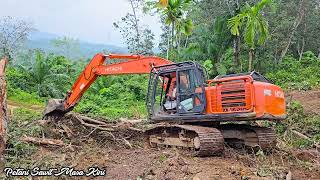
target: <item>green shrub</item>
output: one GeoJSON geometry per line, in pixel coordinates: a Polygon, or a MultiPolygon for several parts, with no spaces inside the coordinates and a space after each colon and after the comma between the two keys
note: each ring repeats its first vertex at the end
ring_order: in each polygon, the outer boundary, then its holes
{"type": "Polygon", "coordinates": [[[278,85],[285,89],[290,90],[296,89],[297,90],[309,90],[320,85],[320,61],[312,52],[308,51],[303,54],[301,61],[291,56],[287,56],[283,58],[282,62],[273,70],[273,72],[266,73],[266,77],[278,85]]]}

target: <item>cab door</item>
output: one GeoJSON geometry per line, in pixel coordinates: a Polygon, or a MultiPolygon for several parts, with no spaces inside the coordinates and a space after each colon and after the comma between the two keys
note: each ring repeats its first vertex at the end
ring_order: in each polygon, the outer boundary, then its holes
{"type": "Polygon", "coordinates": [[[194,114],[203,113],[205,109],[206,105],[206,101],[204,83],[204,74],[196,68],[192,68],[179,70],[177,72],[178,76],[177,77],[177,110],[179,114],[194,114]]]}

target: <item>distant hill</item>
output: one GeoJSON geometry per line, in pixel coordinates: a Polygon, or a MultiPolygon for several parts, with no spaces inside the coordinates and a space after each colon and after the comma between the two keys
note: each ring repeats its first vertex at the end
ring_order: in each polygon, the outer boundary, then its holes
{"type": "MultiPolygon", "coordinates": [[[[89,58],[96,54],[96,53],[101,52],[104,50],[106,50],[111,53],[126,53],[128,52],[127,48],[113,45],[103,44],[99,44],[91,43],[80,40],[79,39],[80,51],[70,55],[72,59],[73,58],[77,58],[81,57],[85,58],[89,58]]],[[[46,52],[55,52],[55,48],[52,46],[51,41],[58,38],[63,37],[58,35],[44,32],[42,32],[36,31],[38,32],[34,32],[29,35],[28,40],[26,44],[27,48],[34,49],[41,49],[45,51],[46,52]]]]}

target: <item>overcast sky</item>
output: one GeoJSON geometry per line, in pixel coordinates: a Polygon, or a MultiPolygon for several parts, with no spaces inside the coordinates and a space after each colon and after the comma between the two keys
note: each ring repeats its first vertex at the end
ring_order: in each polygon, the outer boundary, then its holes
{"type": "MultiPolygon", "coordinates": [[[[125,0],[0,0],[0,16],[10,16],[22,18],[32,22],[36,28],[40,31],[52,33],[60,35],[64,35],[86,41],[91,42],[98,43],[120,45],[124,43],[119,32],[113,27],[113,23],[119,20],[130,11],[130,4],[125,0]]],[[[149,16],[144,16],[142,20],[144,24],[148,25],[155,35],[158,40],[161,32],[157,18],[149,16]]]]}

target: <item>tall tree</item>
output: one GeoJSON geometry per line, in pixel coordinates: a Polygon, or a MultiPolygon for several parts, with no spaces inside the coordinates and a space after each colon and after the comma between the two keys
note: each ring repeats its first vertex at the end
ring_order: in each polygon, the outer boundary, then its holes
{"type": "Polygon", "coordinates": [[[10,59],[13,55],[18,49],[18,48],[22,46],[25,41],[26,40],[29,33],[34,30],[31,23],[26,22],[26,21],[8,16],[7,17],[1,18],[0,21],[0,55],[5,56],[6,56],[10,59]]]}
{"type": "Polygon", "coordinates": [[[180,43],[179,38],[176,37],[176,35],[182,35],[178,33],[182,33],[188,36],[191,32],[193,28],[193,24],[191,20],[186,18],[186,13],[192,1],[190,0],[160,0],[159,2],[160,6],[158,6],[161,14],[164,18],[164,21],[166,25],[171,26],[171,37],[169,34],[167,35],[168,39],[167,56],[168,59],[169,57],[169,53],[171,47],[172,49],[176,43],[176,47],[180,43]],[[178,31],[177,33],[174,31],[178,31]]]}
{"type": "MultiPolygon", "coordinates": [[[[242,65],[240,59],[240,46],[241,40],[240,36],[234,36],[233,39],[233,44],[234,62],[235,66],[239,66],[240,64],[240,71],[242,71],[242,65]]],[[[234,8],[229,8],[231,9],[235,9],[233,10],[229,10],[231,15],[233,16],[239,13],[240,13],[240,4],[239,0],[235,0],[234,3],[234,8]]]]}
{"type": "Polygon", "coordinates": [[[240,36],[241,27],[245,24],[244,35],[244,39],[246,44],[249,48],[249,60],[248,71],[252,71],[252,66],[256,44],[260,45],[264,43],[269,35],[267,22],[263,16],[262,11],[263,8],[267,5],[271,3],[271,0],[261,0],[260,2],[253,6],[252,7],[247,4],[245,8],[242,12],[235,16],[229,19],[228,20],[228,26],[230,29],[232,34],[238,36],[240,36]]]}
{"type": "Polygon", "coordinates": [[[154,35],[150,29],[145,25],[141,24],[140,17],[141,19],[140,14],[142,10],[143,4],[144,2],[141,0],[128,0],[131,6],[131,12],[126,14],[127,15],[123,17],[122,16],[121,21],[115,22],[113,24],[115,28],[119,30],[122,35],[123,39],[124,38],[128,48],[131,53],[148,55],[153,54],[153,50],[152,50],[154,46],[153,39],[154,41],[154,35]]]}
{"type": "Polygon", "coordinates": [[[304,17],[306,13],[306,4],[307,0],[301,0],[299,4],[299,8],[298,13],[293,24],[291,28],[291,33],[290,31],[289,35],[287,39],[287,42],[284,48],[281,53],[280,60],[281,62],[281,60],[287,53],[294,37],[296,31],[299,26],[304,18],[304,17]]]}

